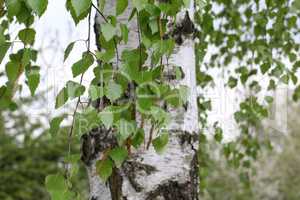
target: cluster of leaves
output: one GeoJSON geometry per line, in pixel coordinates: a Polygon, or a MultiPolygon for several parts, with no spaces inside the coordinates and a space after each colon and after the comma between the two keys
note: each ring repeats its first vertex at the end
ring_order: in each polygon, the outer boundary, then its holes
{"type": "Polygon", "coordinates": [[[8,108],[12,110],[16,109],[17,105],[12,100],[14,94],[19,87],[19,79],[25,72],[26,78],[26,83],[28,86],[32,95],[33,96],[38,86],[40,79],[39,70],[40,68],[34,64],[37,59],[37,51],[33,47],[35,40],[36,31],[31,27],[36,17],[41,17],[47,8],[48,0],[43,0],[39,1],[33,0],[8,0],[0,2],[0,65],[8,51],[13,43],[19,42],[23,43],[23,48],[20,49],[15,53],[10,54],[9,59],[5,67],[7,79],[7,83],[0,88],[0,109],[6,109],[8,108]],[[9,27],[16,24],[20,24],[24,27],[18,33],[16,38],[10,38],[12,37],[9,32],[9,27]]]}
{"type": "MultiPolygon", "coordinates": [[[[300,27],[297,21],[299,17],[299,1],[278,0],[268,0],[264,1],[254,0],[239,0],[235,1],[223,0],[215,1],[202,1],[199,5],[199,11],[195,13],[195,23],[200,27],[200,31],[196,34],[199,41],[196,45],[196,72],[198,86],[205,88],[213,81],[213,77],[208,74],[211,68],[217,67],[222,69],[223,73],[223,77],[227,79],[227,87],[232,89],[241,87],[251,92],[240,105],[240,110],[234,114],[235,120],[239,124],[240,132],[240,136],[237,141],[225,144],[223,150],[225,157],[227,157],[230,165],[242,169],[241,180],[248,184],[249,176],[248,172],[251,166],[251,160],[255,160],[262,145],[270,147],[269,141],[257,134],[261,129],[261,123],[263,119],[268,117],[267,107],[273,102],[273,98],[269,94],[276,89],[278,84],[294,85],[296,88],[293,95],[295,101],[299,100],[299,89],[297,76],[299,65],[299,33],[300,27]],[[254,95],[266,95],[263,102],[258,100],[254,95]],[[207,54],[208,47],[212,47],[210,52],[207,54]],[[207,58],[204,62],[205,55],[207,58]],[[268,83],[267,88],[265,83],[268,83]]],[[[207,117],[206,111],[210,109],[210,101],[207,101],[201,96],[198,107],[202,108],[199,114],[200,123],[206,129],[207,117]]],[[[203,184],[202,190],[205,187],[205,177],[207,177],[207,165],[204,160],[200,160],[200,178],[203,184]]],[[[206,140],[202,134],[199,149],[200,158],[207,157],[204,150],[207,144],[206,140]]],[[[219,127],[215,127],[215,132],[214,136],[217,142],[222,142],[222,131],[219,127]]]]}
{"type": "MultiPolygon", "coordinates": [[[[147,141],[147,148],[152,144],[157,153],[162,153],[166,146],[169,138],[168,134],[164,129],[171,120],[170,114],[165,110],[164,106],[175,108],[181,107],[186,103],[189,89],[185,86],[172,87],[164,74],[165,70],[169,67],[176,69],[176,79],[182,79],[180,67],[164,64],[162,59],[168,59],[172,53],[175,46],[174,39],[163,39],[163,35],[166,31],[168,17],[174,17],[184,7],[189,5],[188,1],[176,1],[156,3],[152,0],[132,1],[133,7],[128,8],[128,0],[116,1],[115,13],[107,16],[102,12],[106,2],[101,1],[99,6],[94,5],[91,0],[68,0],[66,6],[76,25],[82,20],[85,20],[94,8],[103,18],[97,43],[101,44],[101,50],[93,51],[88,47],[79,60],[72,65],[73,77],[83,76],[87,70],[92,69],[94,73],[94,77],[87,90],[89,99],[93,102],[98,102],[98,104],[89,104],[80,112],[76,110],[75,114],[72,134],[77,138],[95,128],[102,126],[108,130],[112,129],[117,139],[119,146],[112,149],[108,149],[104,158],[97,163],[97,169],[104,182],[111,175],[113,167],[120,167],[128,156],[131,146],[137,149],[147,141]],[[117,16],[131,13],[127,22],[138,24],[137,38],[140,38],[138,47],[131,49],[127,48],[119,52],[117,47],[128,43],[129,34],[133,34],[127,24],[117,20],[117,16]],[[145,138],[144,124],[150,124],[149,140],[145,138]],[[136,119],[136,116],[140,117],[140,125],[136,119]]],[[[81,82],[68,81],[58,94],[56,100],[56,108],[59,108],[71,100],[78,98],[78,103],[85,94],[86,88],[81,82]]],[[[55,136],[64,117],[56,117],[51,122],[50,132],[55,136]]],[[[65,50],[65,60],[67,59],[76,43],[72,41],[65,50]]],[[[54,176],[49,178],[48,183],[56,180],[60,181],[64,179],[54,176]]]]}
{"type": "MultiPolygon", "coordinates": [[[[272,0],[268,0],[263,2],[256,0],[241,0],[235,1],[219,0],[217,1],[208,1],[204,9],[200,24],[202,30],[201,37],[203,42],[215,47],[216,49],[209,59],[209,63],[204,63],[210,67],[222,67],[226,69],[226,66],[231,66],[226,70],[229,72],[228,81],[228,86],[233,89],[240,83],[251,90],[255,89],[256,92],[261,91],[260,80],[264,78],[269,81],[269,85],[268,89],[273,90],[279,82],[287,84],[291,82],[296,85],[298,83],[296,74],[299,67],[299,59],[297,55],[299,52],[299,42],[297,39],[300,27],[296,20],[299,16],[299,9],[297,9],[297,1],[292,2],[285,0],[278,1],[272,0]]],[[[295,92],[295,101],[297,98],[297,89],[295,92]]]]}

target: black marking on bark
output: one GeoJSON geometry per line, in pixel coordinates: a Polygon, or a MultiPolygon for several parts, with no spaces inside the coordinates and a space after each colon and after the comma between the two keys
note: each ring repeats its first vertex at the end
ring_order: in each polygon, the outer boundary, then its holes
{"type": "Polygon", "coordinates": [[[178,136],[180,140],[180,144],[182,147],[185,143],[186,144],[190,145],[193,151],[196,152],[197,152],[197,150],[194,146],[194,143],[198,141],[199,139],[197,134],[186,132],[188,131],[183,131],[181,135],[180,133],[178,136]]]}
{"type": "Polygon", "coordinates": [[[186,11],[184,18],[178,23],[170,22],[168,26],[169,26],[169,30],[168,31],[163,37],[163,39],[169,39],[170,37],[173,38],[178,45],[182,45],[182,44],[184,41],[183,37],[187,37],[193,34],[195,34],[196,30],[193,22],[190,18],[188,11],[186,11]]]}
{"type": "Polygon", "coordinates": [[[199,197],[199,173],[198,157],[197,150],[191,162],[190,179],[191,185],[191,189],[192,197],[194,200],[198,200],[199,199],[198,195],[199,197]]]}
{"type": "Polygon", "coordinates": [[[101,47],[100,40],[101,29],[100,24],[96,23],[97,21],[97,15],[95,15],[95,19],[94,28],[95,37],[96,45],[98,50],[101,51],[101,47]]]}
{"type": "Polygon", "coordinates": [[[145,200],[155,200],[159,197],[163,197],[164,199],[165,200],[196,200],[193,196],[191,192],[191,182],[179,183],[176,181],[168,181],[167,183],[160,185],[153,191],[148,194],[147,195],[145,200]]]}
{"type": "Polygon", "coordinates": [[[197,154],[195,153],[193,158],[191,162],[191,169],[189,173],[190,177],[190,180],[189,180],[184,183],[180,183],[176,181],[171,180],[164,184],[159,185],[156,189],[148,193],[145,200],[157,200],[159,196],[160,197],[163,197],[164,200],[199,200],[199,191],[198,187],[199,183],[198,170],[198,165],[197,154]]]}
{"type": "Polygon", "coordinates": [[[82,134],[81,140],[82,138],[81,155],[81,159],[88,167],[92,162],[92,161],[98,158],[99,154],[100,153],[107,149],[112,147],[117,146],[117,141],[113,134],[111,129],[107,129],[103,126],[94,129],[87,133],[83,135],[82,134]]]}
{"type": "Polygon", "coordinates": [[[134,161],[128,161],[124,163],[123,166],[124,173],[125,173],[130,183],[135,190],[137,192],[141,192],[143,188],[136,180],[136,176],[137,172],[142,171],[146,172],[147,175],[149,175],[156,171],[157,171],[155,167],[138,162],[134,161]]]}

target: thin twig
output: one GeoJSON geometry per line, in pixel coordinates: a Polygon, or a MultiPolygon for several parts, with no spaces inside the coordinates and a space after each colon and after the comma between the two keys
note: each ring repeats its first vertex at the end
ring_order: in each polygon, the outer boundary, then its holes
{"type": "Polygon", "coordinates": [[[154,124],[152,124],[152,125],[149,132],[149,138],[146,148],[148,150],[151,144],[153,136],[154,128],[154,124]]]}
{"type": "MultiPolygon", "coordinates": [[[[115,38],[113,38],[115,48],[117,60],[116,58],[116,69],[120,68],[119,67],[119,59],[120,61],[119,56],[118,48],[117,43],[117,42],[115,38]]],[[[99,10],[97,6],[95,6],[92,2],[92,6],[97,12],[98,13],[99,13],[106,23],[109,23],[108,19],[107,19],[103,13],[99,10]]]]}
{"type": "MultiPolygon", "coordinates": [[[[75,116],[77,112],[79,105],[80,103],[81,105],[81,99],[79,95],[77,102],[76,103],[75,109],[72,116],[73,116],[72,123],[68,137],[68,152],[69,156],[71,154],[71,150],[72,138],[73,132],[75,121],[75,116]]],[[[87,51],[90,52],[90,34],[91,30],[90,32],[91,22],[91,8],[90,10],[88,20],[88,39],[86,40],[87,44],[87,51]]],[[[82,73],[80,79],[80,85],[81,85],[83,81],[84,73],[82,73]]]]}
{"type": "Polygon", "coordinates": [[[105,21],[107,24],[108,22],[108,21],[106,17],[104,15],[98,8],[99,7],[95,6],[92,2],[92,6],[95,10],[96,8],[96,10],[101,16],[105,21]]]}
{"type": "Polygon", "coordinates": [[[140,29],[139,17],[139,13],[137,13],[137,21],[138,35],[139,49],[140,58],[139,59],[139,70],[141,70],[142,66],[142,59],[141,61],[142,57],[141,40],[141,36],[140,29]]]}
{"type": "Polygon", "coordinates": [[[87,47],[87,48],[90,53],[90,41],[91,27],[91,8],[89,13],[88,20],[88,32],[87,47]]]}

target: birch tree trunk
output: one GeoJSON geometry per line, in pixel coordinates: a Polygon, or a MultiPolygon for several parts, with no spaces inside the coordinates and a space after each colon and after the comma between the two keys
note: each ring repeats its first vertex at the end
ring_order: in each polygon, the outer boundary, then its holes
{"type": "MultiPolygon", "coordinates": [[[[143,146],[140,150],[133,152],[129,159],[124,163],[120,169],[115,168],[112,175],[109,179],[108,183],[103,183],[96,172],[96,162],[106,148],[115,144],[116,141],[111,131],[100,128],[87,136],[96,144],[93,151],[99,156],[90,157],[85,163],[89,177],[90,189],[90,200],[197,200],[198,198],[197,155],[196,149],[197,149],[198,116],[196,88],[195,65],[194,45],[192,38],[184,38],[183,43],[176,46],[175,52],[171,57],[169,61],[169,65],[181,66],[185,75],[184,79],[180,83],[190,88],[187,110],[171,111],[174,118],[175,122],[169,126],[169,142],[165,152],[159,156],[151,146],[147,151],[143,146]]],[[[119,46],[119,53],[125,48],[137,48],[138,44],[137,25],[136,19],[130,22],[130,28],[129,41],[127,45],[119,46]]],[[[107,1],[104,11],[105,16],[115,11],[115,0],[107,1]]],[[[98,13],[95,18],[95,26],[96,40],[103,20],[98,13]]],[[[126,13],[117,19],[127,24],[128,17],[131,13],[126,13]]],[[[193,13],[193,5],[188,12],[192,19],[193,13]]],[[[144,138],[149,138],[146,134],[144,138]]],[[[99,44],[96,45],[101,48],[99,44]]]]}

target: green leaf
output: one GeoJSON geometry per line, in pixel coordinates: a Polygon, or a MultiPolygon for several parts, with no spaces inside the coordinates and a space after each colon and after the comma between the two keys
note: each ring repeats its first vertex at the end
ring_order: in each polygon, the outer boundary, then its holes
{"type": "Polygon", "coordinates": [[[73,99],[80,96],[84,93],[85,89],[85,87],[78,83],[72,81],[68,81],[66,85],[66,87],[68,94],[68,98],[73,99]]]}
{"type": "Polygon", "coordinates": [[[58,94],[56,98],[55,108],[57,109],[62,106],[67,102],[68,98],[68,93],[67,88],[64,87],[58,94]]]}
{"type": "Polygon", "coordinates": [[[36,90],[40,82],[40,78],[39,67],[31,67],[31,69],[30,70],[26,72],[27,82],[27,84],[30,90],[32,96],[34,96],[36,90]]]}
{"type": "Polygon", "coordinates": [[[178,90],[179,90],[179,95],[182,102],[185,103],[189,100],[188,99],[190,91],[188,87],[186,86],[180,86],[178,90]]]}
{"type": "Polygon", "coordinates": [[[32,53],[31,49],[25,48],[23,50],[22,61],[22,65],[25,66],[29,64],[31,59],[31,51],[32,53]]]}
{"type": "Polygon", "coordinates": [[[270,63],[265,63],[260,66],[260,67],[262,74],[265,74],[271,67],[270,63]]]}
{"type": "Polygon", "coordinates": [[[173,107],[175,107],[175,108],[183,105],[182,104],[183,102],[181,101],[180,94],[178,89],[173,89],[175,90],[170,91],[166,97],[164,98],[167,103],[173,107]]]}
{"type": "Polygon", "coordinates": [[[156,5],[152,4],[150,4],[148,3],[145,8],[145,9],[150,15],[154,17],[158,17],[161,13],[161,11],[156,5]]]}
{"type": "Polygon", "coordinates": [[[126,149],[122,147],[118,147],[114,148],[114,149],[110,151],[109,156],[111,157],[115,164],[117,168],[121,167],[122,163],[124,162],[128,155],[128,153],[126,149]]]}
{"type": "Polygon", "coordinates": [[[130,80],[134,80],[136,81],[140,79],[140,77],[138,71],[138,65],[129,64],[125,63],[127,64],[123,64],[121,67],[121,69],[122,73],[123,73],[128,77],[129,77],[130,80]]]}
{"type": "Polygon", "coordinates": [[[58,174],[54,175],[49,175],[46,177],[45,184],[47,190],[50,194],[51,198],[51,200],[69,200],[73,198],[74,196],[74,195],[70,190],[69,192],[67,183],[65,179],[62,175],[58,174]]]}
{"type": "Polygon", "coordinates": [[[107,0],[99,0],[99,6],[98,6],[100,11],[102,11],[103,12],[105,7],[106,1],[107,0]]]}
{"type": "Polygon", "coordinates": [[[65,117],[56,117],[52,119],[50,123],[50,127],[49,131],[52,136],[53,137],[54,137],[58,134],[57,133],[59,130],[60,125],[64,118],[65,117]]]}
{"type": "Polygon", "coordinates": [[[46,9],[48,4],[48,0],[27,0],[28,5],[32,8],[32,10],[38,14],[40,16],[42,16],[46,9]]]}
{"type": "Polygon", "coordinates": [[[144,129],[138,129],[136,133],[133,137],[132,142],[132,147],[133,145],[136,149],[139,148],[140,145],[144,142],[145,136],[144,129]]]}
{"type": "Polygon", "coordinates": [[[295,102],[297,102],[300,98],[300,86],[298,86],[294,91],[293,96],[292,97],[295,102]]]}
{"type": "Polygon", "coordinates": [[[289,82],[289,76],[286,74],[282,76],[281,75],[280,79],[283,83],[288,84],[289,82]]]}
{"type": "Polygon", "coordinates": [[[89,107],[86,109],[81,113],[76,113],[75,117],[74,130],[75,135],[79,137],[86,133],[94,128],[95,128],[99,127],[100,123],[100,118],[98,115],[98,111],[95,109],[91,107],[89,107]]]}
{"type": "Polygon", "coordinates": [[[167,133],[162,133],[162,134],[153,140],[152,143],[156,152],[159,154],[162,154],[166,147],[168,143],[169,139],[169,134],[167,133]]]}
{"type": "MultiPolygon", "coordinates": [[[[80,161],[81,155],[79,154],[69,154],[64,157],[64,163],[68,163],[70,164],[68,170],[69,175],[68,177],[70,181],[73,177],[77,176],[80,169],[79,163],[78,162],[80,161]]],[[[78,199],[76,200],[80,200],[82,199],[78,199]]]]}
{"type": "Polygon", "coordinates": [[[269,81],[268,90],[275,90],[276,88],[276,84],[274,80],[272,79],[269,81]]]}
{"type": "Polygon", "coordinates": [[[139,11],[140,11],[145,8],[145,7],[148,3],[148,0],[132,0],[132,2],[135,8],[139,11]]]}
{"type": "Polygon", "coordinates": [[[166,40],[162,40],[161,42],[161,40],[157,42],[154,44],[154,48],[156,52],[159,56],[161,56],[165,54],[170,55],[172,54],[175,47],[175,41],[170,39],[166,40]]]}
{"type": "Polygon", "coordinates": [[[6,65],[6,73],[9,81],[12,83],[18,78],[21,65],[18,63],[14,61],[10,61],[12,62],[8,62],[6,65]]]}
{"type": "Polygon", "coordinates": [[[300,10],[300,0],[297,0],[293,1],[292,7],[296,10],[300,10]]]}
{"type": "Polygon", "coordinates": [[[106,182],[109,177],[110,177],[112,173],[113,163],[110,159],[107,158],[107,159],[99,161],[96,164],[96,168],[97,172],[103,181],[106,182]]]}
{"type": "Polygon", "coordinates": [[[18,36],[23,43],[26,44],[32,45],[34,43],[35,39],[35,35],[36,33],[34,29],[28,28],[24,28],[26,29],[21,30],[18,35],[18,36]]]}
{"type": "Polygon", "coordinates": [[[129,31],[127,26],[123,24],[120,25],[120,26],[122,37],[123,40],[126,45],[128,41],[128,37],[129,31]]]}
{"type": "Polygon", "coordinates": [[[150,114],[151,114],[153,118],[158,124],[163,126],[168,124],[170,121],[170,117],[169,113],[168,113],[161,108],[156,106],[152,106],[151,109],[150,114]]]}
{"type": "Polygon", "coordinates": [[[16,16],[19,12],[21,8],[21,4],[20,0],[7,0],[5,1],[6,3],[8,14],[8,16],[11,17],[16,16]]]}
{"type": "Polygon", "coordinates": [[[185,7],[188,8],[190,7],[190,0],[183,0],[185,7]]]}
{"type": "Polygon", "coordinates": [[[106,23],[101,26],[101,30],[106,41],[109,41],[115,36],[116,32],[116,28],[112,25],[110,23],[106,23]]]}
{"type": "Polygon", "coordinates": [[[97,52],[96,55],[97,59],[98,59],[104,62],[104,63],[108,63],[113,59],[115,55],[115,50],[113,49],[109,49],[111,50],[108,50],[104,52],[97,52]]]}
{"type": "Polygon", "coordinates": [[[223,133],[222,129],[218,127],[219,128],[216,128],[214,137],[216,141],[220,143],[222,141],[223,137],[223,133]]]}
{"type": "Polygon", "coordinates": [[[5,56],[11,44],[11,43],[6,42],[4,43],[0,43],[0,65],[2,63],[3,59],[5,56]]]}
{"type": "Polygon", "coordinates": [[[118,141],[120,145],[122,145],[124,141],[134,133],[136,129],[136,125],[132,122],[130,122],[124,119],[120,119],[117,123],[116,125],[118,129],[119,133],[117,136],[118,141]]]}
{"type": "Polygon", "coordinates": [[[105,96],[112,102],[116,100],[122,96],[123,92],[123,90],[122,86],[118,84],[113,81],[109,81],[106,87],[105,88],[105,96]]]}
{"type": "Polygon", "coordinates": [[[104,96],[104,92],[103,87],[100,86],[90,85],[89,92],[89,97],[90,97],[92,101],[94,101],[98,99],[103,97],[104,96]]]}
{"type": "Polygon", "coordinates": [[[149,21],[149,25],[152,32],[152,34],[154,34],[158,32],[159,31],[158,26],[157,19],[153,18],[155,19],[151,19],[153,20],[149,21]]]}
{"type": "Polygon", "coordinates": [[[128,0],[117,0],[116,9],[116,16],[117,16],[123,13],[127,7],[128,5],[128,0]]]}
{"type": "Polygon", "coordinates": [[[113,110],[112,112],[111,107],[106,107],[103,111],[98,114],[98,115],[100,118],[100,119],[106,128],[110,128],[113,124],[114,120],[113,110]]]}
{"type": "Polygon", "coordinates": [[[89,10],[92,4],[92,1],[90,0],[71,0],[71,4],[74,10],[77,17],[79,17],[89,10]]]}
{"type": "Polygon", "coordinates": [[[64,55],[64,61],[67,59],[71,52],[74,46],[75,42],[71,42],[67,47],[65,50],[64,55]]]}
{"type": "Polygon", "coordinates": [[[49,175],[47,176],[45,181],[45,185],[48,191],[64,191],[66,186],[66,183],[64,177],[61,175],[57,174],[55,175],[49,175]]]}
{"type": "Polygon", "coordinates": [[[274,99],[273,98],[272,96],[265,96],[265,100],[270,104],[272,103],[274,99]]]}
{"type": "Polygon", "coordinates": [[[175,68],[175,72],[176,80],[180,80],[184,78],[184,73],[181,67],[177,66],[175,68]]]}
{"type": "Polygon", "coordinates": [[[231,76],[230,75],[228,82],[229,83],[227,83],[230,88],[233,88],[237,86],[237,81],[239,81],[235,78],[231,76]]]}
{"type": "Polygon", "coordinates": [[[94,59],[92,55],[88,53],[84,53],[81,60],[80,60],[74,64],[73,63],[72,70],[73,76],[74,78],[83,73],[86,72],[87,69],[94,63],[94,59]]]}

